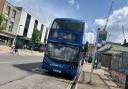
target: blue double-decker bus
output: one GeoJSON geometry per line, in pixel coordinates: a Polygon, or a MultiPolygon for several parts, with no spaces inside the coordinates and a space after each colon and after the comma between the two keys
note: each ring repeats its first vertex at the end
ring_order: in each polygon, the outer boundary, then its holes
{"type": "Polygon", "coordinates": [[[74,77],[78,74],[78,68],[81,57],[81,52],[83,40],[84,26],[84,22],[79,20],[72,19],[66,18],[58,18],[54,20],[50,29],[45,52],[42,64],[42,68],[48,70],[48,71],[52,71],[61,73],[70,75],[74,77]]]}

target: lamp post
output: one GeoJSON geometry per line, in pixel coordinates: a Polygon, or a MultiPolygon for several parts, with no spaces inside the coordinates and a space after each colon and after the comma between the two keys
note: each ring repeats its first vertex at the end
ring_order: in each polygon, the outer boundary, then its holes
{"type": "Polygon", "coordinates": [[[91,70],[89,81],[89,83],[92,83],[92,81],[93,69],[96,57],[97,53],[97,47],[98,43],[99,35],[100,28],[98,28],[96,37],[95,48],[92,61],[91,70]]]}

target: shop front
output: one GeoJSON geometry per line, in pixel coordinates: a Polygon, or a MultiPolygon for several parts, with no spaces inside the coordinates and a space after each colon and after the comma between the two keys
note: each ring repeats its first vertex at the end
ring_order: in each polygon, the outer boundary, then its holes
{"type": "Polygon", "coordinates": [[[11,46],[13,42],[13,41],[16,36],[8,33],[3,32],[1,33],[0,34],[0,42],[4,44],[1,45],[4,45],[11,46]]]}

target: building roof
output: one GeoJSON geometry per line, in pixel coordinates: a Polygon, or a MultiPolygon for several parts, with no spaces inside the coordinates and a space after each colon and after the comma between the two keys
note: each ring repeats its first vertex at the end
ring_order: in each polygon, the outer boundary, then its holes
{"type": "Polygon", "coordinates": [[[126,47],[118,45],[106,44],[106,45],[102,47],[99,49],[98,48],[98,52],[106,53],[111,54],[117,54],[124,53],[128,53],[128,47],[126,47]]]}
{"type": "Polygon", "coordinates": [[[42,23],[39,19],[39,18],[34,15],[30,12],[28,10],[24,9],[24,7],[15,6],[15,9],[16,7],[19,11],[23,11],[30,15],[32,16],[30,17],[32,17],[37,20],[38,20],[38,21],[41,25],[42,23]]]}
{"type": "Polygon", "coordinates": [[[6,4],[7,4],[17,11],[19,11],[13,4],[6,0],[4,0],[6,4]]]}
{"type": "Polygon", "coordinates": [[[109,50],[111,51],[106,51],[105,54],[113,54],[111,55],[117,54],[121,54],[122,52],[115,51],[109,50]]]}
{"type": "Polygon", "coordinates": [[[121,43],[110,42],[106,42],[106,44],[108,44],[119,45],[121,46],[121,43]]]}

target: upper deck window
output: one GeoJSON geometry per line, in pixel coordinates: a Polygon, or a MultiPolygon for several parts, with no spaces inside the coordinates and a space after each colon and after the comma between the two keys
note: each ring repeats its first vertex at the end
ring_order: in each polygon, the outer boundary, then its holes
{"type": "Polygon", "coordinates": [[[52,27],[51,28],[51,29],[56,30],[69,30],[74,31],[83,32],[84,27],[84,23],[82,22],[74,21],[60,20],[55,20],[53,23],[52,27]]]}

